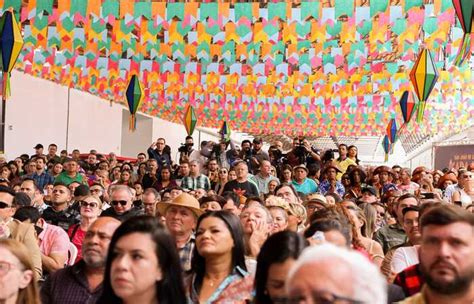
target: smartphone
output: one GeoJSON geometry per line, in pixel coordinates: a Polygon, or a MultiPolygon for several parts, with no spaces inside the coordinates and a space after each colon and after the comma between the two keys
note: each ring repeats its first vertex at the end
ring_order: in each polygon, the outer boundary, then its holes
{"type": "Polygon", "coordinates": [[[434,199],[435,195],[434,197],[434,193],[428,192],[426,193],[422,193],[421,196],[425,199],[434,199]]]}

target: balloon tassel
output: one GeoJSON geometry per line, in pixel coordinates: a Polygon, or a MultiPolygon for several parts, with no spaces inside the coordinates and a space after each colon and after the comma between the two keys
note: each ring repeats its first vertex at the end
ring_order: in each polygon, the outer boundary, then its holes
{"type": "Polygon", "coordinates": [[[131,115],[129,119],[129,130],[133,132],[134,131],[136,130],[136,119],[135,114],[131,114],[131,115]]]}
{"type": "Polygon", "coordinates": [[[421,123],[423,122],[424,114],[426,105],[426,101],[420,101],[418,105],[418,109],[417,113],[416,122],[420,124],[421,123]]]}
{"type": "Polygon", "coordinates": [[[3,73],[2,84],[2,99],[5,100],[10,96],[10,73],[6,72],[3,73]]]}
{"type": "Polygon", "coordinates": [[[384,161],[387,162],[388,160],[388,153],[385,153],[385,156],[384,161]]]}
{"type": "Polygon", "coordinates": [[[474,41],[471,36],[473,34],[469,33],[465,33],[462,38],[462,41],[456,57],[454,61],[454,64],[459,67],[465,63],[463,62],[466,62],[470,56],[472,47],[472,42],[474,41]]]}

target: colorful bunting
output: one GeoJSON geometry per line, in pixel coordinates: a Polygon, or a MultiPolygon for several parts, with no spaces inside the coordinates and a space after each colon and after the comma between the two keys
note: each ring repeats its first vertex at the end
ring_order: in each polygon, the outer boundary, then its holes
{"type": "Polygon", "coordinates": [[[88,92],[107,100],[124,101],[125,89],[132,75],[138,75],[146,93],[138,110],[177,123],[182,121],[181,115],[188,104],[192,105],[200,122],[207,127],[220,128],[222,121],[232,122],[232,128],[243,132],[260,133],[264,131],[275,134],[324,136],[328,135],[351,136],[382,135],[397,108],[401,93],[410,89],[409,71],[422,45],[419,38],[420,27],[427,33],[422,43],[436,54],[445,53],[437,68],[448,67],[440,72],[439,83],[430,93],[430,106],[423,125],[409,124],[407,132],[437,133],[441,130],[459,130],[472,123],[474,112],[472,104],[474,74],[467,64],[457,67],[452,64],[461,45],[463,29],[456,21],[455,10],[449,0],[436,1],[432,4],[421,1],[356,1],[348,5],[346,0],[328,1],[277,2],[215,3],[190,2],[180,3],[106,0],[96,1],[59,1],[57,6],[48,1],[0,1],[0,12],[13,7],[21,22],[25,42],[16,67],[25,73],[88,92]]]}
{"type": "Polygon", "coordinates": [[[197,119],[194,110],[192,106],[188,105],[183,118],[183,122],[188,136],[192,136],[193,133],[196,125],[197,123],[197,119]]]}
{"type": "Polygon", "coordinates": [[[136,128],[136,112],[144,97],[144,92],[142,86],[141,86],[137,76],[133,75],[131,78],[126,91],[126,98],[131,116],[130,115],[130,120],[129,129],[134,132],[136,128]]]}
{"type": "Polygon", "coordinates": [[[454,62],[456,66],[461,66],[464,62],[468,61],[472,52],[474,52],[474,42],[472,30],[474,22],[474,0],[452,0],[456,15],[460,23],[464,33],[461,44],[459,48],[458,53],[454,62]]]}
{"type": "Polygon", "coordinates": [[[6,100],[9,94],[10,88],[9,80],[10,78],[10,74],[17,61],[19,55],[23,45],[23,39],[16,19],[12,11],[9,10],[4,12],[0,20],[0,64],[2,71],[2,99],[6,100]]]}
{"type": "Polygon", "coordinates": [[[426,102],[429,96],[434,87],[439,76],[436,66],[434,62],[430,51],[426,49],[422,49],[410,73],[410,78],[414,88],[419,101],[418,105],[417,120],[418,123],[422,123],[426,104],[426,102]]]}

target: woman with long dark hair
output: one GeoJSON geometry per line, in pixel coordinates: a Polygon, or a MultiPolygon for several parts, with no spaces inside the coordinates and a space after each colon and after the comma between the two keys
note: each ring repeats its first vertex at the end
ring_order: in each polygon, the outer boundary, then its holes
{"type": "Polygon", "coordinates": [[[182,273],[179,258],[174,240],[166,229],[157,218],[149,216],[137,216],[125,221],[115,232],[111,240],[107,258],[103,288],[103,292],[98,302],[102,304],[109,303],[131,303],[135,304],[142,303],[187,303],[182,282],[182,273]]]}
{"type": "Polygon", "coordinates": [[[357,199],[361,197],[362,195],[362,188],[366,187],[365,180],[366,182],[366,174],[363,169],[359,168],[361,167],[356,167],[348,172],[348,176],[350,181],[350,186],[346,187],[346,191],[345,198],[353,198],[357,199]]]}
{"type": "Polygon", "coordinates": [[[213,211],[204,214],[198,219],[196,231],[196,244],[193,255],[191,270],[185,284],[189,300],[193,303],[219,303],[223,301],[229,303],[244,303],[250,299],[253,283],[253,279],[247,272],[244,255],[245,249],[243,238],[243,231],[238,217],[227,211],[213,211]]]}
{"type": "Polygon", "coordinates": [[[259,304],[275,303],[286,298],[285,285],[286,277],[291,267],[298,257],[306,245],[304,240],[298,233],[290,231],[283,231],[274,234],[268,238],[262,247],[257,259],[257,267],[255,281],[255,293],[254,303],[259,304]]]}
{"type": "Polygon", "coordinates": [[[359,165],[360,161],[358,158],[358,148],[356,146],[352,145],[351,144],[348,148],[348,152],[347,157],[352,160],[358,165],[359,165]]]}
{"type": "Polygon", "coordinates": [[[292,167],[286,164],[281,168],[280,175],[280,183],[282,184],[286,183],[291,184],[292,182],[293,175],[293,171],[292,167]]]}
{"type": "Polygon", "coordinates": [[[178,186],[174,179],[172,177],[172,171],[170,167],[168,166],[164,166],[161,171],[160,173],[160,177],[158,181],[155,185],[155,190],[160,191],[169,188],[177,187],[178,186]]]}
{"type": "Polygon", "coordinates": [[[8,162],[8,166],[11,172],[9,180],[11,185],[20,184],[21,182],[20,171],[18,165],[18,164],[13,161],[8,162]]]}

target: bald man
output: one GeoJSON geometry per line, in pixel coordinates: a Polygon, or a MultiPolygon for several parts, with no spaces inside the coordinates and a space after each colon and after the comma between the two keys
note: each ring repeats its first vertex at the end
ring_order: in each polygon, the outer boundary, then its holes
{"type": "Polygon", "coordinates": [[[82,250],[83,259],[72,266],[63,269],[56,272],[46,280],[41,289],[41,299],[43,303],[95,303],[102,292],[102,285],[108,249],[113,234],[120,224],[120,221],[111,217],[101,217],[91,224],[87,231],[83,241],[82,250]]]}

